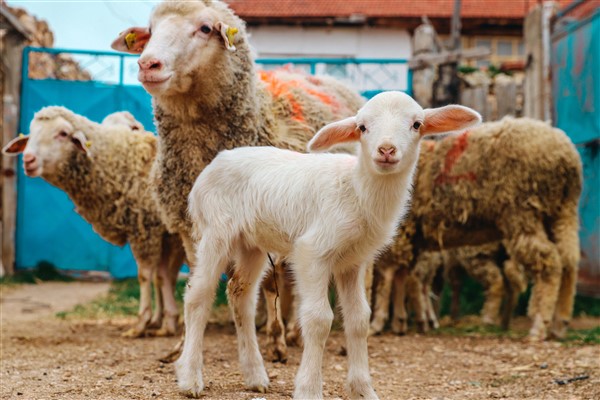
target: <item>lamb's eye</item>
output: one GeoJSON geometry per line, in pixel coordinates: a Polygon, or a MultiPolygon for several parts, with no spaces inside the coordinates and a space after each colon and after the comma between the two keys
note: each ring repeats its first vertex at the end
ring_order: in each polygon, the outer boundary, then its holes
{"type": "Polygon", "coordinates": [[[205,34],[209,34],[212,30],[210,26],[206,25],[202,25],[200,29],[201,32],[205,34]]]}
{"type": "Polygon", "coordinates": [[[58,134],[58,136],[62,137],[66,137],[69,135],[64,131],[60,131],[58,134]]]}
{"type": "Polygon", "coordinates": [[[418,121],[415,121],[412,127],[413,127],[413,129],[417,130],[421,127],[422,123],[418,121]]]}
{"type": "Polygon", "coordinates": [[[360,124],[358,128],[360,129],[360,131],[364,133],[366,130],[366,129],[365,125],[360,124]]]}

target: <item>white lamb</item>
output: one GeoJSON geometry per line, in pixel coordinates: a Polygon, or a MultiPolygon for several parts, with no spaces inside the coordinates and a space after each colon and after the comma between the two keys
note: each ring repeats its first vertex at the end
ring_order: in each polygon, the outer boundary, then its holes
{"type": "Polygon", "coordinates": [[[372,387],[368,364],[367,341],[370,310],[365,294],[364,279],[366,265],[392,238],[407,207],[412,179],[419,153],[419,140],[425,135],[464,129],[480,122],[480,115],[465,107],[453,106],[424,110],[409,96],[400,92],[386,92],[373,97],[355,116],[328,125],[321,129],[309,143],[309,151],[324,151],[339,143],[360,142],[358,156],[343,154],[305,154],[268,147],[246,147],[221,152],[196,180],[189,197],[189,210],[197,232],[203,235],[196,248],[197,263],[185,295],[185,315],[186,339],[183,352],[176,365],[179,387],[186,392],[197,397],[203,389],[202,364],[203,335],[218,280],[225,268],[234,260],[235,287],[228,287],[237,332],[240,362],[246,385],[255,391],[266,392],[269,381],[257,344],[254,321],[258,285],[265,270],[267,251],[287,257],[295,276],[300,303],[298,313],[304,344],[304,351],[295,382],[294,398],[307,399],[322,398],[322,355],[333,317],[327,294],[329,278],[333,275],[337,287],[344,319],[349,364],[348,390],[352,398],[378,398],[372,387]]]}

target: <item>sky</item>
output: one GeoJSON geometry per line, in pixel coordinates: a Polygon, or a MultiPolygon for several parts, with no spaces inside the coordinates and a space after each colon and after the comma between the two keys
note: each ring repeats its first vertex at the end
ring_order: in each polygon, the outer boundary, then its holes
{"type": "Polygon", "coordinates": [[[110,51],[110,45],[120,32],[131,26],[146,26],[153,6],[160,2],[156,0],[125,0],[121,1],[109,0],[6,0],[9,6],[24,8],[31,14],[40,19],[46,20],[54,33],[55,41],[54,47],[60,48],[90,50],[110,51]]]}

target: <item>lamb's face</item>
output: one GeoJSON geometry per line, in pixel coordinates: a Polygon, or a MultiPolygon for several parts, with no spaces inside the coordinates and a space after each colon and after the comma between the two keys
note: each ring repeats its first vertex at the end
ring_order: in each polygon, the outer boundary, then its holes
{"type": "Polygon", "coordinates": [[[35,118],[30,125],[30,135],[18,137],[9,143],[3,150],[4,154],[15,155],[23,152],[23,166],[25,174],[30,177],[47,176],[53,175],[62,163],[70,157],[73,152],[80,152],[87,153],[89,144],[84,134],[74,128],[72,124],[62,117],[56,117],[51,119],[45,118],[35,118]]]}
{"type": "Polygon", "coordinates": [[[356,117],[356,126],[360,134],[361,154],[369,160],[368,164],[374,173],[385,174],[398,172],[405,169],[407,163],[412,163],[418,154],[418,144],[420,137],[420,128],[424,120],[424,111],[411,97],[401,92],[386,92],[378,95],[365,104],[356,117]]]}
{"type": "Polygon", "coordinates": [[[328,125],[322,128],[309,143],[309,151],[323,151],[341,143],[358,141],[361,145],[360,156],[369,170],[377,174],[389,174],[405,172],[415,165],[419,152],[419,141],[423,136],[463,130],[481,122],[481,116],[475,111],[465,107],[455,105],[423,110],[411,97],[404,93],[391,91],[378,94],[366,103],[355,116],[328,125]]]}
{"type": "Polygon", "coordinates": [[[194,80],[206,73],[215,65],[216,58],[224,56],[228,49],[233,50],[236,30],[221,21],[216,10],[207,6],[202,2],[162,2],[153,11],[148,28],[131,28],[121,33],[112,45],[113,49],[135,53],[140,53],[138,79],[152,96],[170,96],[188,92],[194,80]]]}

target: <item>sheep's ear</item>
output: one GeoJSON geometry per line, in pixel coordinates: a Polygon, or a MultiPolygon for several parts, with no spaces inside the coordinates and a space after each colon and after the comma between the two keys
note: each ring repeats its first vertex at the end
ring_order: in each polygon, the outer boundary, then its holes
{"type": "Polygon", "coordinates": [[[15,156],[23,152],[29,140],[29,136],[27,136],[20,134],[19,136],[13,139],[2,149],[2,153],[6,155],[15,156]]]}
{"type": "Polygon", "coordinates": [[[350,142],[357,142],[360,138],[360,132],[357,127],[355,117],[350,117],[327,125],[320,129],[308,144],[308,152],[314,152],[325,151],[338,144],[350,142]]]}
{"type": "Polygon", "coordinates": [[[111,48],[118,51],[136,54],[142,53],[151,36],[148,28],[140,27],[132,27],[120,33],[118,37],[111,43],[111,48]]]}
{"type": "Polygon", "coordinates": [[[91,141],[88,140],[84,133],[80,131],[77,131],[72,135],[71,140],[72,142],[76,147],[78,149],[84,153],[88,156],[91,156],[90,147],[91,149],[91,141]]]}
{"type": "Polygon", "coordinates": [[[479,124],[482,119],[479,113],[469,108],[458,105],[449,105],[443,107],[424,110],[424,122],[420,129],[420,134],[423,136],[427,135],[452,132],[453,131],[461,131],[479,124]]]}
{"type": "Polygon", "coordinates": [[[218,30],[224,42],[226,48],[230,51],[235,51],[236,49],[235,44],[234,46],[235,40],[235,35],[239,32],[238,28],[228,26],[228,25],[220,21],[215,24],[215,29],[218,30]]]}

